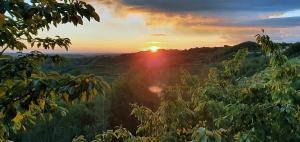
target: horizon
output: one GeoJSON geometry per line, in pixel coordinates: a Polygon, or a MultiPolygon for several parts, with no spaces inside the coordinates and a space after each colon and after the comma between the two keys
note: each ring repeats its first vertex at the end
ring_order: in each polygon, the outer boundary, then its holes
{"type": "MultiPolygon", "coordinates": [[[[40,48],[29,48],[31,49],[26,49],[23,51],[22,52],[18,51],[14,51],[8,50],[8,51],[4,53],[4,55],[13,54],[25,54],[29,53],[33,51],[41,51],[42,53],[49,54],[53,54],[70,55],[77,55],[75,54],[82,55],[103,55],[115,55],[128,54],[144,52],[152,52],[151,49],[142,50],[138,51],[126,52],[93,52],[95,53],[89,52],[81,52],[75,51],[75,52],[64,50],[66,49],[60,49],[65,51],[57,51],[57,49],[51,50],[53,49],[48,49],[48,50],[40,48]]],[[[250,42],[256,43],[253,41],[244,41],[237,44],[232,45],[214,46],[204,46],[200,47],[196,46],[197,47],[183,48],[158,48],[157,51],[170,50],[177,50],[181,51],[188,50],[196,48],[223,48],[226,46],[233,47],[240,44],[250,42]]]]}
{"type": "MultiPolygon", "coordinates": [[[[85,55],[92,56],[97,55],[95,56],[108,55],[114,55],[131,54],[143,52],[152,52],[150,48],[145,50],[136,51],[128,52],[106,52],[88,52],[72,51],[66,50],[61,48],[61,51],[57,51],[57,49],[48,49],[48,50],[41,48],[28,48],[30,49],[26,49],[23,51],[18,51],[6,50],[8,51],[3,53],[4,55],[15,54],[25,54],[29,53],[33,51],[40,51],[45,54],[49,54],[68,55],[85,55]]],[[[226,46],[233,47],[243,43],[251,42],[255,43],[257,42],[253,41],[248,40],[250,41],[245,41],[232,45],[214,46],[198,46],[187,48],[158,48],[157,51],[168,50],[177,50],[181,51],[188,50],[196,48],[223,48],[226,46]]],[[[282,41],[284,42],[277,42],[280,43],[286,43],[291,44],[300,42],[300,41],[290,42],[286,42],[282,41]]]]}

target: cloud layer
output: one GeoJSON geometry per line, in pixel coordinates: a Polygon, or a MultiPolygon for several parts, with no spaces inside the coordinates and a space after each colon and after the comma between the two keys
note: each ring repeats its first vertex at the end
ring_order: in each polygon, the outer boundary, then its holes
{"type": "Polygon", "coordinates": [[[132,12],[139,12],[145,15],[148,19],[148,25],[153,25],[161,23],[170,23],[178,25],[189,26],[213,25],[214,26],[236,26],[273,27],[283,27],[296,26],[300,25],[300,17],[294,17],[266,19],[268,17],[274,15],[279,15],[285,12],[300,9],[300,0],[183,0],[114,0],[97,0],[106,5],[113,6],[117,10],[119,14],[126,14],[132,12]]]}
{"type": "Polygon", "coordinates": [[[147,9],[159,9],[163,11],[178,12],[214,12],[212,13],[219,12],[239,12],[243,11],[250,12],[256,11],[257,12],[266,12],[283,11],[287,11],[296,9],[300,8],[300,0],[123,0],[122,3],[126,5],[144,8],[147,9]]]}
{"type": "MultiPolygon", "coordinates": [[[[218,34],[218,36],[229,41],[230,38],[235,39],[230,41],[235,42],[240,42],[238,41],[253,39],[253,35],[257,33],[263,28],[273,34],[276,39],[280,40],[279,32],[289,36],[288,31],[294,31],[290,29],[296,28],[299,29],[300,23],[300,12],[292,17],[280,17],[289,11],[300,10],[300,0],[97,0],[102,4],[106,5],[114,10],[117,14],[122,16],[134,13],[142,14],[145,19],[145,24],[148,26],[157,26],[166,25],[174,27],[179,33],[183,32],[200,35],[209,35],[218,34]]],[[[164,33],[157,34],[153,34],[153,36],[157,36],[164,35],[164,33]]],[[[284,38],[289,38],[285,36],[284,38]]]]}

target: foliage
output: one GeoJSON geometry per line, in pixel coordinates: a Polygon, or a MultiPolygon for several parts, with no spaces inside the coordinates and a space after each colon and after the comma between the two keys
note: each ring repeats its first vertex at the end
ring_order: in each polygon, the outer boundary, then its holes
{"type": "Polygon", "coordinates": [[[38,116],[45,114],[50,114],[58,109],[65,111],[67,111],[56,104],[57,100],[63,100],[67,102],[72,102],[77,99],[90,101],[89,100],[94,96],[98,94],[105,94],[105,90],[109,89],[109,86],[99,77],[91,75],[72,76],[67,74],[61,75],[54,72],[42,72],[39,67],[43,60],[47,59],[48,57],[38,52],[38,54],[34,53],[2,63],[0,71],[1,81],[0,87],[1,87],[0,107],[1,113],[1,124],[2,138],[7,137],[21,129],[25,130],[27,125],[34,122],[33,120],[38,116]]]}
{"type": "Polygon", "coordinates": [[[121,125],[126,128],[132,131],[135,131],[136,127],[138,124],[136,119],[132,116],[130,116],[131,110],[130,104],[133,103],[141,104],[146,106],[152,109],[156,109],[159,103],[159,97],[154,93],[150,92],[148,86],[152,85],[152,81],[148,79],[147,78],[146,74],[138,72],[133,72],[127,74],[113,82],[112,87],[111,102],[113,102],[110,107],[111,109],[110,117],[111,123],[112,126],[121,125]]]}
{"type": "Polygon", "coordinates": [[[256,55],[248,55],[248,56],[244,61],[242,64],[240,71],[242,75],[246,77],[250,77],[250,76],[254,75],[254,74],[262,71],[268,67],[268,61],[266,57],[262,55],[258,55],[260,54],[256,55]]]}
{"type": "MultiPolygon", "coordinates": [[[[48,56],[38,52],[32,52],[30,54],[16,58],[1,60],[0,73],[0,139],[1,141],[13,136],[20,130],[26,130],[30,125],[35,124],[34,120],[44,115],[51,115],[55,110],[59,110],[65,115],[66,109],[58,105],[59,101],[63,100],[67,102],[72,102],[77,99],[84,100],[89,100],[94,96],[98,94],[105,94],[105,90],[110,88],[101,78],[93,75],[87,75],[73,76],[66,74],[62,75],[54,72],[43,72],[40,67],[46,60],[50,60],[55,64],[61,63],[62,59],[58,56],[48,56]]],[[[0,45],[2,49],[0,56],[8,49],[21,51],[27,49],[27,45],[42,47],[46,49],[53,49],[56,45],[67,49],[71,43],[70,39],[57,36],[54,38],[42,38],[38,37],[38,32],[42,30],[49,30],[51,25],[57,26],[58,24],[71,23],[75,25],[79,24],[83,24],[83,18],[92,19],[99,21],[99,17],[92,6],[82,1],[76,0],[65,0],[61,1],[51,0],[31,0],[30,2],[22,0],[1,0],[0,5],[0,45]]]]}
{"type": "Polygon", "coordinates": [[[263,34],[257,36],[257,41],[269,59],[269,66],[265,69],[249,77],[245,77],[241,73],[240,69],[247,54],[247,50],[242,50],[237,53],[234,58],[223,62],[220,68],[211,69],[209,79],[205,85],[201,84],[192,75],[183,74],[182,82],[165,90],[161,98],[161,103],[158,110],[154,111],[144,106],[133,105],[132,114],[139,120],[140,124],[137,129],[136,134],[133,134],[124,128],[118,128],[115,130],[109,130],[105,133],[97,135],[95,141],[114,141],[118,140],[123,141],[198,141],[202,142],[207,141],[300,141],[299,108],[299,100],[300,96],[298,88],[293,85],[299,81],[298,66],[287,62],[287,58],[283,53],[279,44],[275,43],[270,40],[269,36],[263,34]],[[183,96],[192,96],[184,100],[183,96]]]}
{"type": "Polygon", "coordinates": [[[65,0],[61,1],[51,0],[31,0],[30,2],[22,0],[2,0],[0,3],[0,45],[3,49],[0,54],[1,56],[6,49],[18,50],[21,51],[27,48],[26,43],[30,44],[32,48],[35,44],[38,48],[41,46],[46,49],[54,49],[55,46],[59,46],[68,49],[70,43],[70,39],[66,38],[62,38],[58,36],[55,38],[50,38],[48,37],[44,39],[42,38],[36,37],[40,30],[49,30],[51,25],[57,26],[59,24],[64,23],[83,24],[83,18],[85,17],[89,20],[92,18],[99,22],[100,19],[94,8],[90,5],[82,1],[76,0],[65,0]]]}
{"type": "Polygon", "coordinates": [[[81,135],[85,135],[87,140],[92,140],[97,132],[105,131],[109,126],[109,112],[110,114],[109,104],[110,102],[108,96],[102,96],[98,95],[96,98],[89,102],[78,102],[72,105],[64,104],[64,105],[69,111],[65,117],[61,117],[61,114],[55,113],[52,118],[46,117],[40,118],[36,125],[23,133],[20,133],[15,141],[24,142],[35,142],[33,141],[42,142],[69,142],[76,136],[81,135]]]}
{"type": "Polygon", "coordinates": [[[286,56],[290,57],[294,57],[299,56],[300,52],[300,42],[298,42],[296,43],[289,44],[285,47],[287,47],[284,52],[286,56]]]}
{"type": "Polygon", "coordinates": [[[282,51],[283,47],[278,44],[271,41],[269,36],[267,35],[262,35],[258,34],[257,36],[256,34],[258,44],[260,44],[262,49],[267,55],[271,57],[270,60],[270,64],[273,66],[280,66],[284,64],[287,60],[287,57],[282,54],[282,51]]]}
{"type": "MultiPolygon", "coordinates": [[[[244,44],[256,47],[250,50],[258,51],[256,45],[260,46],[265,55],[261,61],[264,66],[252,72],[246,69],[254,66],[250,64],[245,65],[248,53],[247,48],[242,48],[243,44],[239,45],[237,49],[241,49],[232,59],[223,61],[220,66],[210,69],[208,79],[204,83],[194,76],[182,71],[179,81],[174,81],[175,84],[164,87],[159,94],[161,101],[157,110],[145,105],[133,104],[131,115],[135,116],[139,123],[134,133],[126,128],[121,127],[98,134],[92,142],[115,141],[141,142],[172,141],[214,142],[227,141],[300,141],[300,123],[299,65],[289,62],[286,55],[299,49],[291,47],[285,51],[283,44],[274,43],[265,33],[256,35],[257,44],[249,42],[244,44]],[[264,64],[265,59],[269,61],[268,65],[264,64]]],[[[77,76],[41,71],[41,65],[45,62],[51,62],[58,65],[63,59],[58,56],[48,56],[38,52],[33,52],[27,55],[16,58],[9,58],[1,59],[0,74],[0,140],[15,139],[21,130],[31,129],[28,134],[38,132],[46,126],[54,128],[62,126],[65,133],[68,129],[68,141],[75,135],[83,134],[88,137],[81,136],[74,138],[72,142],[83,142],[88,140],[95,134],[91,131],[102,131],[106,124],[99,122],[99,116],[95,116],[98,111],[103,110],[87,104],[76,104],[75,108],[70,108],[66,103],[75,103],[79,100],[88,101],[98,94],[103,94],[101,100],[104,101],[105,95],[110,88],[108,84],[96,75],[81,75],[77,76]],[[67,115],[66,107],[70,109],[69,117],[59,118],[57,112],[61,115],[67,115]],[[35,129],[31,128],[36,121],[40,122],[35,129]],[[83,125],[77,120],[83,120],[89,124],[83,125]],[[91,127],[92,123],[97,126],[91,127]]],[[[62,38],[58,36],[54,38],[41,38],[37,37],[39,30],[49,30],[50,26],[64,23],[83,24],[83,18],[99,20],[99,17],[92,6],[84,2],[76,0],[66,0],[62,1],[50,0],[33,0],[29,2],[22,0],[9,0],[0,2],[0,45],[2,49],[1,55],[8,49],[21,51],[27,48],[27,44],[48,49],[53,49],[58,46],[68,49],[71,42],[68,38],[62,38]]],[[[146,82],[156,77],[150,75],[144,78],[133,78],[129,77],[116,83],[112,97],[112,110],[116,110],[114,116],[133,101],[140,101],[147,100],[135,94],[149,92],[148,86],[158,82],[146,82]],[[135,88],[141,88],[141,93],[135,88]]],[[[166,55],[179,55],[173,58],[174,63],[182,59],[194,63],[194,58],[199,59],[199,55],[193,53],[196,51],[215,52],[217,49],[195,49],[183,52],[185,54],[194,55],[189,58],[181,58],[177,51],[166,52],[166,55]]],[[[175,64],[168,64],[167,60],[160,60],[160,66],[148,60],[155,56],[150,55],[145,58],[140,58],[138,67],[159,68],[166,65],[170,67],[175,64]],[[146,60],[150,64],[144,64],[146,60]]],[[[213,55],[201,56],[207,62],[217,61],[218,56],[230,57],[236,50],[227,48],[213,55]]],[[[134,59],[145,54],[137,54],[134,59]]],[[[151,72],[155,74],[161,72],[151,72]]]]}

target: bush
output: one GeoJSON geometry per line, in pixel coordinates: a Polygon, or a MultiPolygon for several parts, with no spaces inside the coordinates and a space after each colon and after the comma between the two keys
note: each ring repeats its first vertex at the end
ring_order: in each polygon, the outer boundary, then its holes
{"type": "Polygon", "coordinates": [[[108,113],[109,115],[109,99],[105,98],[105,96],[97,96],[92,102],[88,103],[77,103],[73,105],[66,107],[70,110],[65,117],[62,117],[61,114],[56,113],[51,120],[47,120],[50,118],[41,119],[36,126],[29,130],[22,133],[17,137],[16,141],[25,142],[70,142],[76,136],[81,135],[85,135],[88,141],[89,140],[93,139],[96,133],[104,131],[109,127],[108,113]]]}

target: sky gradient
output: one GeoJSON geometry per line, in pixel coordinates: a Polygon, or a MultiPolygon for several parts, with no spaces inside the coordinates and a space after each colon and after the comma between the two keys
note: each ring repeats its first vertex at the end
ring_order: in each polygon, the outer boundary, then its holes
{"type": "MultiPolygon", "coordinates": [[[[185,49],[197,47],[210,46],[210,47],[236,44],[245,41],[253,41],[255,36],[263,28],[275,41],[282,42],[293,42],[300,41],[300,5],[300,0],[205,0],[85,0],[95,7],[101,18],[101,22],[91,22],[85,21],[83,26],[61,25],[57,28],[53,28],[49,31],[40,33],[42,37],[59,35],[63,37],[68,37],[72,40],[72,45],[69,51],[71,53],[114,53],[135,52],[145,50],[152,46],[169,49],[185,49]]],[[[65,53],[64,49],[52,51],[65,53]]]]}

